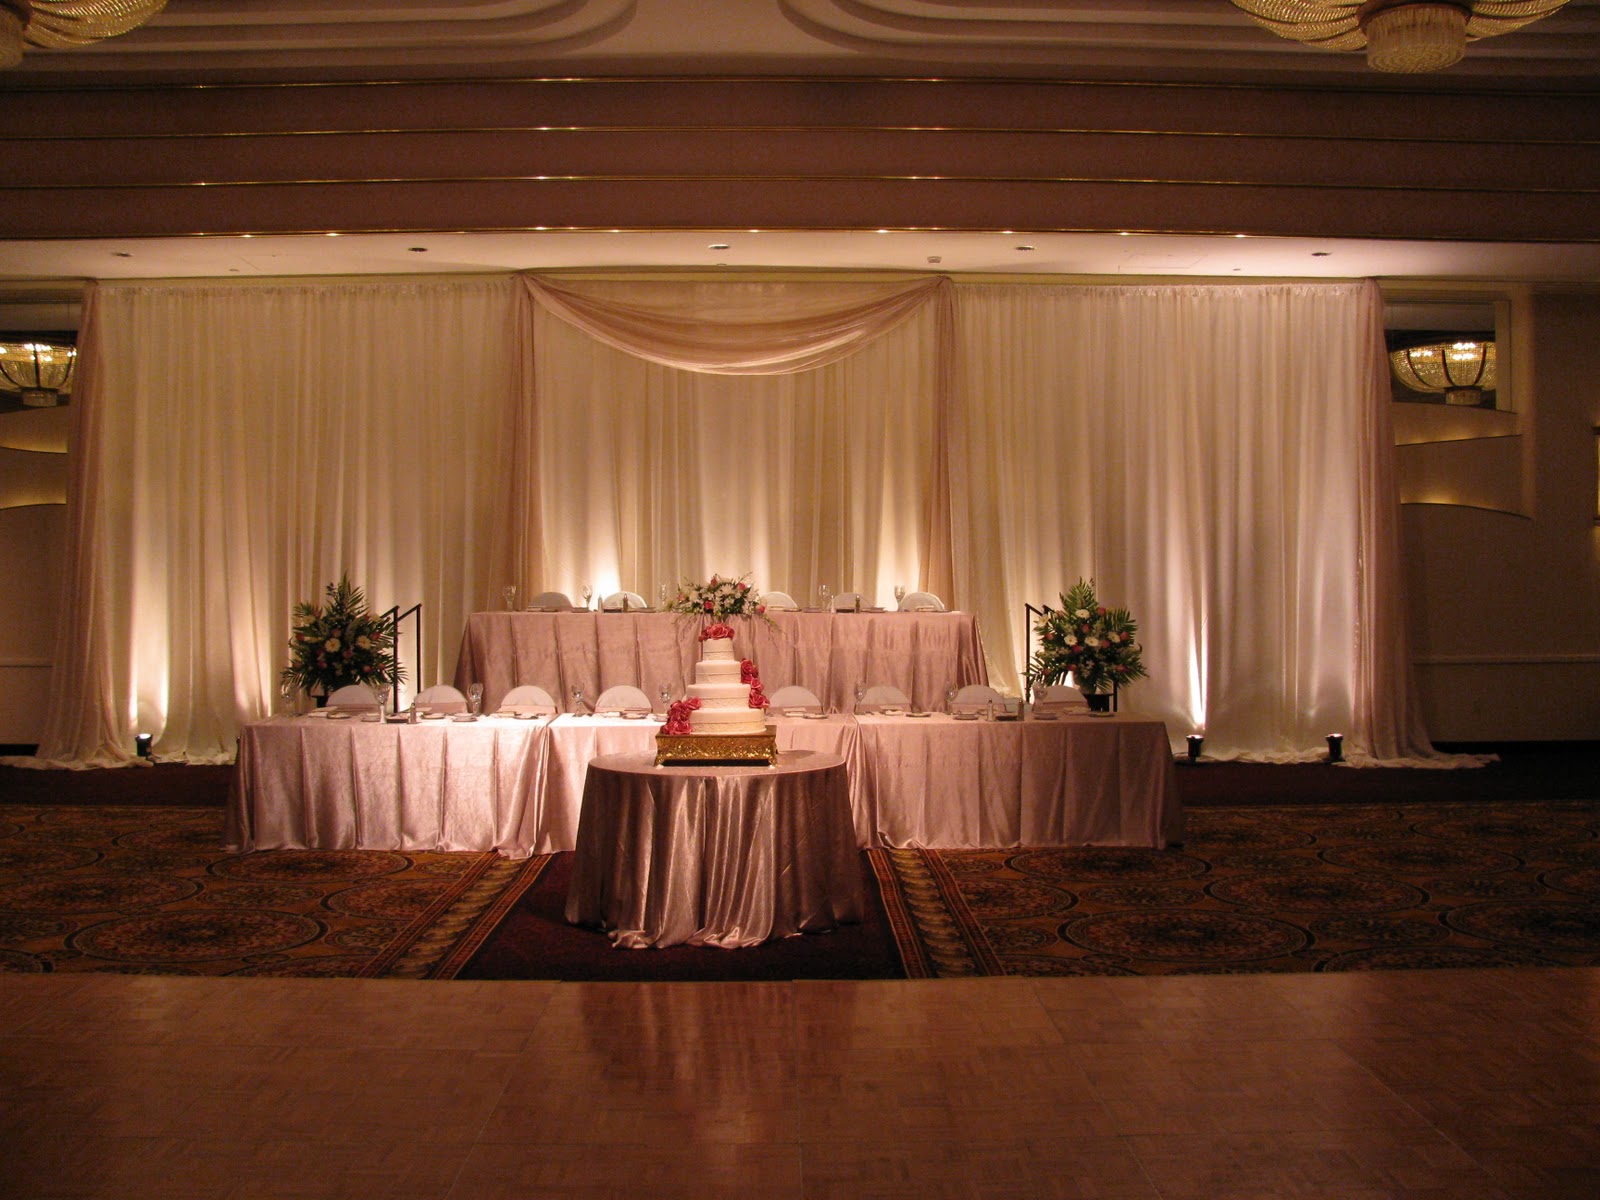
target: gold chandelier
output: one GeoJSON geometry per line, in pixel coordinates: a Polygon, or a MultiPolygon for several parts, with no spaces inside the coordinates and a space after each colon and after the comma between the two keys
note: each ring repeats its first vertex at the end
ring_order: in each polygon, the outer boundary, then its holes
{"type": "Polygon", "coordinates": [[[128,32],[144,23],[164,8],[166,0],[0,0],[0,70],[20,64],[24,45],[52,49],[72,49],[128,32]]]}
{"type": "Polygon", "coordinates": [[[1566,0],[1267,0],[1232,0],[1233,4],[1270,32],[1324,49],[1339,51],[1365,50],[1369,68],[1394,73],[1425,73],[1445,68],[1462,59],[1467,42],[1514,31],[1564,7],[1566,0]]]}
{"type": "Polygon", "coordinates": [[[1496,388],[1496,349],[1494,341],[1463,340],[1433,343],[1390,351],[1390,366],[1396,378],[1411,391],[1427,394],[1442,394],[1448,405],[1480,405],[1485,392],[1496,388]]]}
{"type": "Polygon", "coordinates": [[[13,392],[23,407],[42,408],[55,407],[63,401],[63,394],[70,391],[77,350],[72,342],[56,339],[28,338],[16,341],[0,341],[0,393],[13,392]]]}

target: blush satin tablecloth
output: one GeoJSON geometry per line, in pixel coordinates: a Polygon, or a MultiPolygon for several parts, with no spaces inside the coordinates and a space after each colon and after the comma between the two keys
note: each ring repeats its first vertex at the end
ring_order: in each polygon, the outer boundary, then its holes
{"type": "MultiPolygon", "coordinates": [[[[771,626],[760,620],[736,620],[735,653],[755,661],[769,696],[789,683],[807,687],[833,712],[849,712],[857,683],[892,684],[907,694],[916,708],[942,707],[947,689],[989,680],[975,615],[968,613],[885,612],[877,613],[776,612],[771,626]]],[[[604,689],[623,683],[641,687],[655,703],[663,685],[681,697],[699,657],[699,621],[669,613],[527,612],[476,612],[467,619],[454,682],[463,692],[473,681],[484,684],[484,707],[491,711],[510,688],[519,684],[540,684],[568,711],[573,688],[581,688],[590,706],[604,689]]]]}
{"type": "MultiPolygon", "coordinates": [[[[653,753],[657,721],[568,715],[529,721],[487,717],[475,722],[429,722],[413,726],[277,717],[245,726],[229,812],[228,848],[494,849],[512,858],[574,848],[590,760],[613,753],[653,753]]],[[[941,713],[919,718],[883,715],[771,718],[780,751],[811,750],[844,758],[857,844],[864,846],[967,848],[1096,844],[1163,847],[1181,839],[1182,817],[1173,758],[1163,723],[1122,713],[1104,719],[1072,714],[1055,721],[962,722],[941,713]]]]}
{"type": "Polygon", "coordinates": [[[787,751],[773,765],[725,767],[656,766],[650,754],[603,755],[589,764],[566,910],[568,922],[605,929],[619,949],[686,944],[735,948],[861,921],[862,884],[843,757],[814,751],[787,751]]]}

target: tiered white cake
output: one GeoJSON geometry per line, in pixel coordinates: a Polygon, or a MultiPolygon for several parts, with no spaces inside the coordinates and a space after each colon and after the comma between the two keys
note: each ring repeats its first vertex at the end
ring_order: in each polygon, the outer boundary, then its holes
{"type": "Polygon", "coordinates": [[[687,697],[700,702],[688,715],[691,731],[698,734],[735,734],[762,733],[766,730],[765,708],[751,706],[752,685],[742,680],[742,663],[734,654],[732,638],[708,638],[702,642],[702,659],[695,664],[693,683],[686,686],[687,697]]]}

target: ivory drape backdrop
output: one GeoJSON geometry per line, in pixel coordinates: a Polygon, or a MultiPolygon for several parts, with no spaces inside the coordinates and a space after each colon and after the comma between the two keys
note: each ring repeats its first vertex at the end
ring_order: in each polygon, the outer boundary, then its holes
{"type": "Polygon", "coordinates": [[[1140,287],[810,279],[805,281],[553,280],[504,278],[98,286],[86,305],[68,579],[43,758],[74,764],[127,761],[135,730],[154,732],[159,757],[225,760],[239,724],[271,709],[293,605],[348,570],[378,608],[425,604],[421,683],[449,678],[466,613],[499,602],[500,587],[639,590],[729,570],[805,599],[822,583],[888,604],[895,583],[927,586],[980,615],[994,678],[1014,688],[1023,656],[1023,604],[1048,602],[1081,574],[1141,618],[1151,674],[1126,701],[1167,721],[1174,738],[1200,728],[1217,756],[1313,757],[1337,728],[1350,758],[1428,759],[1407,676],[1376,289],[1372,284],[1140,287]]]}

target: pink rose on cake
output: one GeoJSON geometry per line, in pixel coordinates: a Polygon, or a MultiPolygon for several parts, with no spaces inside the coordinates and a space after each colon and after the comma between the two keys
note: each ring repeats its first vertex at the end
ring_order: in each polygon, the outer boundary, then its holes
{"type": "Polygon", "coordinates": [[[705,627],[699,635],[699,640],[703,641],[715,639],[726,639],[731,640],[736,636],[733,628],[726,624],[720,622],[705,627]]]}
{"type": "Polygon", "coordinates": [[[690,718],[689,714],[701,707],[701,700],[692,697],[674,702],[669,706],[667,718],[661,732],[670,736],[688,735],[691,731],[690,718]]]}

